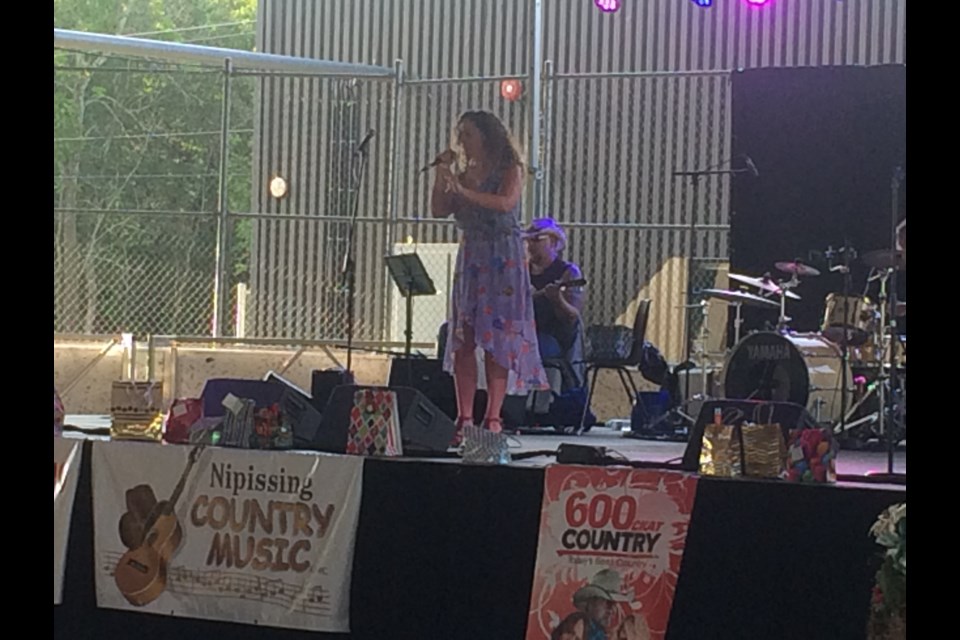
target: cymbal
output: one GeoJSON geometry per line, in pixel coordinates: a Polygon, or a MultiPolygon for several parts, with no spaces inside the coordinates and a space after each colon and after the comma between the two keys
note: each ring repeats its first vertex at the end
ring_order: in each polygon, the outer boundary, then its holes
{"type": "Polygon", "coordinates": [[[820,275],[820,271],[810,266],[805,264],[798,260],[793,262],[776,262],[775,267],[782,272],[803,277],[812,277],[820,275]]]}
{"type": "Polygon", "coordinates": [[[721,299],[729,302],[742,304],[748,306],[777,309],[779,306],[776,302],[747,292],[729,290],[711,289],[705,289],[700,292],[710,297],[721,299]]]}
{"type": "Polygon", "coordinates": [[[885,269],[889,268],[898,269],[905,269],[906,265],[903,252],[885,249],[868,252],[862,255],[862,262],[868,266],[879,269],[885,269]]]}
{"type": "Polygon", "coordinates": [[[790,299],[800,300],[802,298],[797,294],[782,288],[768,277],[758,278],[729,272],[728,277],[733,280],[753,286],[767,292],[785,296],[790,299]]]}

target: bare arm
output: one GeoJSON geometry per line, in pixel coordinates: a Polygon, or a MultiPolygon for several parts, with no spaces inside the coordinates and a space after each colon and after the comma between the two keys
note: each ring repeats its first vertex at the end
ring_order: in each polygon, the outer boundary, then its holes
{"type": "Polygon", "coordinates": [[[456,197],[454,193],[448,190],[449,179],[453,176],[447,167],[438,166],[436,169],[434,183],[431,195],[431,213],[434,218],[442,218],[447,217],[454,212],[456,203],[456,197]]]}
{"type": "Polygon", "coordinates": [[[581,287],[564,288],[563,283],[581,279],[583,274],[577,265],[571,263],[563,275],[559,284],[555,283],[550,284],[533,295],[542,295],[548,298],[559,316],[572,323],[579,318],[583,305],[583,293],[581,287]]]}
{"type": "Polygon", "coordinates": [[[482,208],[494,210],[500,212],[509,212],[515,208],[521,197],[523,185],[521,166],[505,172],[500,188],[497,193],[485,193],[466,188],[456,179],[451,185],[455,193],[464,201],[482,208]]]}

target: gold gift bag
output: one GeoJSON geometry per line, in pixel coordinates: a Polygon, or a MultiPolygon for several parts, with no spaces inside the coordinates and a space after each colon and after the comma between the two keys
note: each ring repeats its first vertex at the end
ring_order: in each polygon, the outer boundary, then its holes
{"type": "Polygon", "coordinates": [[[162,416],[163,398],[163,382],[137,381],[113,381],[111,392],[111,439],[128,439],[154,441],[161,441],[163,424],[162,416]]]}
{"type": "Polygon", "coordinates": [[[737,477],[741,475],[742,463],[738,428],[727,424],[713,423],[705,426],[702,441],[700,460],[700,474],[723,477],[737,477]]]}
{"type": "Polygon", "coordinates": [[[780,424],[767,424],[745,423],[740,428],[743,457],[743,472],[745,476],[764,478],[781,478],[785,472],[785,462],[786,445],[780,424]]]}

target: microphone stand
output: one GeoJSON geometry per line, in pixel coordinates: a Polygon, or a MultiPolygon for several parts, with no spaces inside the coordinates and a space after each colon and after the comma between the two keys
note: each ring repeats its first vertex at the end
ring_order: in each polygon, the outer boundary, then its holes
{"type": "Polygon", "coordinates": [[[354,178],[353,188],[354,196],[353,209],[349,226],[347,240],[341,270],[341,285],[347,296],[347,339],[346,372],[349,379],[353,379],[352,358],[355,318],[355,288],[356,284],[355,243],[356,230],[359,208],[360,190],[368,158],[367,148],[369,140],[369,136],[356,150],[354,157],[359,156],[360,162],[354,178]]]}
{"type": "MultiPolygon", "coordinates": [[[[891,182],[891,208],[890,241],[892,264],[885,269],[888,285],[888,291],[882,291],[881,298],[883,309],[881,326],[883,334],[888,336],[887,344],[889,349],[889,374],[885,374],[883,357],[880,358],[880,378],[879,382],[880,402],[879,420],[881,437],[886,439],[887,451],[887,473],[868,473],[873,477],[891,482],[905,481],[905,474],[894,473],[895,433],[894,424],[896,420],[898,381],[896,339],[897,274],[901,268],[899,254],[896,248],[896,232],[899,203],[899,188],[905,174],[899,165],[894,170],[891,182]],[[887,404],[885,385],[889,379],[891,413],[888,420],[886,416],[887,404]]],[[[881,340],[881,353],[884,344],[881,340]]]]}
{"type": "MultiPolygon", "coordinates": [[[[898,341],[896,316],[897,296],[897,278],[900,268],[897,250],[897,221],[899,205],[899,188],[904,176],[903,168],[899,166],[894,169],[891,184],[891,195],[890,246],[895,256],[890,280],[889,309],[889,346],[890,390],[892,406],[896,408],[903,399],[897,398],[899,389],[898,380],[896,341],[898,341]]],[[[895,429],[889,427],[886,434],[887,438],[887,476],[895,477],[894,471],[895,429]]],[[[894,426],[897,412],[891,410],[890,427],[894,426]]]]}
{"type": "MultiPolygon", "coordinates": [[[[745,168],[743,169],[715,169],[696,171],[676,171],[671,174],[675,177],[690,177],[694,186],[693,199],[693,209],[690,221],[689,234],[691,261],[693,256],[695,239],[698,200],[697,195],[697,186],[701,177],[716,175],[727,175],[734,176],[745,173],[754,173],[751,169],[745,168]]],[[[692,353],[692,342],[688,338],[687,342],[685,360],[689,363],[692,353]]],[[[685,395],[685,399],[689,392],[689,376],[688,374],[685,395]]],[[[688,310],[688,326],[691,314],[693,310],[688,310]]]]}
{"type": "MultiPolygon", "coordinates": [[[[744,173],[755,173],[751,168],[737,169],[710,169],[695,171],[675,171],[671,174],[675,177],[690,177],[694,188],[690,221],[689,236],[688,291],[691,280],[693,255],[696,238],[696,224],[697,216],[699,179],[706,176],[721,175],[735,176],[744,173]]],[[[685,406],[690,400],[690,370],[693,347],[689,329],[692,324],[693,310],[688,308],[686,322],[688,330],[686,337],[685,360],[686,375],[681,406],[685,406]]],[[[680,412],[687,422],[696,422],[684,413],[680,412]]],[[[703,394],[707,395],[707,389],[702,389],[703,394]]],[[[706,363],[702,362],[700,367],[705,367],[706,363]]]]}

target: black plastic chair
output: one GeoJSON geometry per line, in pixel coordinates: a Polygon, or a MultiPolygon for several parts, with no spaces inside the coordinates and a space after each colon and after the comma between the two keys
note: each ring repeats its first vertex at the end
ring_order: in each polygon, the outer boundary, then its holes
{"type": "Polygon", "coordinates": [[[631,352],[623,359],[598,359],[590,358],[586,359],[585,379],[588,389],[587,399],[580,423],[580,432],[584,432],[586,418],[590,410],[597,377],[600,371],[604,369],[616,370],[625,391],[629,398],[631,405],[637,401],[639,391],[630,372],[630,367],[638,367],[642,360],[646,330],[651,304],[651,299],[644,299],[639,302],[633,326],[631,352]]]}

